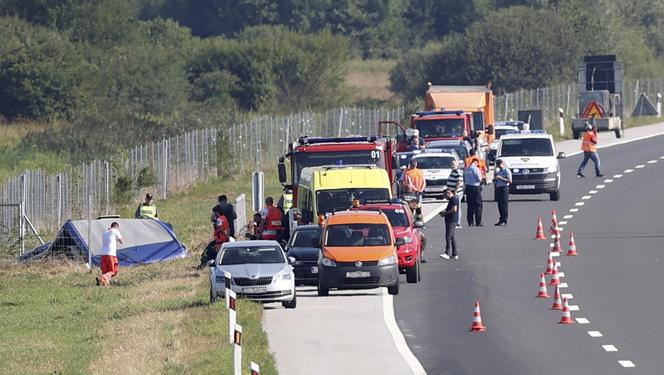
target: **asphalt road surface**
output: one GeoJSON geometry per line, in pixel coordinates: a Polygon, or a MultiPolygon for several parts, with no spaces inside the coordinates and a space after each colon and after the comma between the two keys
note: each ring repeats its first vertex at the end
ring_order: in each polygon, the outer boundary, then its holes
{"type": "Polygon", "coordinates": [[[508,227],[494,227],[498,214],[491,189],[485,189],[484,228],[467,227],[457,230],[460,260],[448,261],[430,255],[443,249],[443,221],[437,218],[428,223],[426,231],[430,262],[423,265],[422,283],[414,285],[403,284],[400,294],[393,299],[397,322],[410,348],[429,374],[619,374],[623,373],[664,374],[664,321],[661,317],[664,306],[664,172],[664,135],[600,150],[604,178],[594,178],[592,161],[585,170],[586,179],[575,177],[582,156],[577,155],[561,161],[562,175],[562,196],[559,202],[551,202],[546,195],[511,195],[508,227]],[[569,295],[574,325],[558,325],[562,312],[550,310],[552,299],[535,299],[538,289],[539,274],[545,270],[549,241],[534,241],[537,216],[542,217],[546,230],[549,226],[552,209],[556,209],[563,228],[563,255],[554,259],[561,263],[562,281],[568,285],[560,291],[569,295]],[[475,299],[480,301],[483,322],[489,329],[483,333],[469,333],[475,299]],[[579,257],[565,257],[570,232],[574,232],[579,257]]]}

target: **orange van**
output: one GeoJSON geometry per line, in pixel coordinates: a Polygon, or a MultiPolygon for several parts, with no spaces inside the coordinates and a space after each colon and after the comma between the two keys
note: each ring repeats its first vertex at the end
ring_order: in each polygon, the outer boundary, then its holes
{"type": "Polygon", "coordinates": [[[325,222],[321,239],[321,253],[318,263],[319,278],[318,285],[318,296],[328,296],[330,288],[341,289],[368,289],[380,287],[387,287],[390,294],[395,295],[399,293],[397,248],[403,240],[396,241],[391,225],[386,215],[379,211],[343,211],[332,214],[325,222]]]}

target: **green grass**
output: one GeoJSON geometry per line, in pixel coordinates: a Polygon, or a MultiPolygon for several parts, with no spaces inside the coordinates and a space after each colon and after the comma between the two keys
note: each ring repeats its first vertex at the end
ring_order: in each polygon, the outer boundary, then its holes
{"type": "MultiPolygon", "coordinates": [[[[233,350],[227,340],[228,318],[223,302],[213,305],[208,304],[208,270],[194,271],[203,247],[211,238],[209,212],[218,194],[225,193],[232,199],[242,192],[250,192],[249,177],[245,175],[229,180],[212,179],[195,185],[192,189],[157,203],[163,219],[172,223],[179,237],[191,250],[190,256],[179,260],[130,268],[121,268],[118,285],[106,288],[96,287],[93,281],[99,270],[88,271],[81,265],[58,262],[29,265],[3,265],[0,269],[0,327],[3,338],[0,342],[0,373],[23,374],[96,374],[100,373],[149,374],[186,374],[231,373],[233,350]]],[[[274,358],[269,352],[266,335],[262,328],[262,305],[241,300],[238,305],[238,321],[243,327],[243,363],[246,370],[250,360],[259,363],[264,373],[277,374],[274,358]]],[[[266,195],[278,196],[280,191],[275,170],[266,172],[266,195]]],[[[132,204],[120,209],[124,217],[133,215],[132,204]]],[[[251,196],[247,196],[249,210],[251,196]]]]}
{"type": "Polygon", "coordinates": [[[390,90],[389,73],[396,63],[394,60],[371,59],[369,60],[355,59],[350,62],[346,79],[346,84],[352,89],[353,95],[352,100],[359,105],[387,105],[394,94],[390,90]]]}

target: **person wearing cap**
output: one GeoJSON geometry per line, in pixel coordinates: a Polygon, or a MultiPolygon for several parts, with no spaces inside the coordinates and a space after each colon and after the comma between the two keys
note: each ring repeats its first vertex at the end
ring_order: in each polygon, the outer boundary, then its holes
{"type": "Polygon", "coordinates": [[[581,148],[584,154],[584,158],[579,167],[577,173],[577,177],[585,177],[583,171],[589,160],[592,160],[594,164],[596,177],[604,177],[600,170],[600,160],[597,151],[597,145],[598,141],[597,130],[593,125],[586,121],[585,126],[585,132],[582,139],[582,146],[581,148]]]}
{"type": "Polygon", "coordinates": [[[498,205],[499,217],[499,221],[494,225],[499,226],[503,226],[507,225],[508,213],[509,191],[509,186],[512,181],[512,174],[509,168],[507,168],[505,162],[498,158],[496,165],[498,169],[495,174],[494,180],[495,186],[495,199],[498,205]]]}
{"type": "Polygon", "coordinates": [[[158,219],[159,216],[157,207],[152,203],[152,199],[153,199],[152,195],[148,193],[145,198],[145,202],[141,203],[137,208],[135,212],[135,218],[140,219],[147,219],[145,218],[154,219],[158,219]]]}

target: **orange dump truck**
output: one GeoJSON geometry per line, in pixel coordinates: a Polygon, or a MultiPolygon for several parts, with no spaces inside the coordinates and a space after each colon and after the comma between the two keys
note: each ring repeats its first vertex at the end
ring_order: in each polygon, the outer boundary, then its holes
{"type": "Polygon", "coordinates": [[[490,84],[486,86],[454,86],[432,85],[429,82],[429,88],[425,96],[425,111],[461,111],[472,114],[473,122],[473,129],[479,131],[489,124],[494,124],[494,105],[495,97],[491,89],[490,84]]]}

